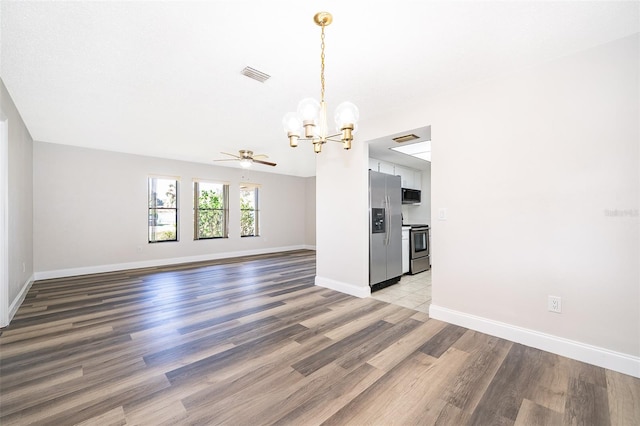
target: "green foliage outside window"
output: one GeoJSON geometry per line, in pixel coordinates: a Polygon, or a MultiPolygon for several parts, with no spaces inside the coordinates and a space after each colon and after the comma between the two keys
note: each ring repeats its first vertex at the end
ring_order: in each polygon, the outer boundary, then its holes
{"type": "Polygon", "coordinates": [[[221,194],[218,194],[212,190],[204,190],[200,192],[200,196],[198,199],[198,238],[209,238],[224,237],[224,207],[221,194]]]}
{"type": "Polygon", "coordinates": [[[227,211],[226,207],[228,196],[228,186],[223,184],[219,184],[203,182],[195,182],[195,195],[197,202],[197,208],[195,214],[196,229],[195,232],[196,239],[225,238],[228,236],[227,227],[227,211]]]}

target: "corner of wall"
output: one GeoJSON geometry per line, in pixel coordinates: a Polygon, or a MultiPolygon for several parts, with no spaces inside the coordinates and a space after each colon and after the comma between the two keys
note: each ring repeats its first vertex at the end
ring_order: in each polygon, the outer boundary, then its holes
{"type": "Polygon", "coordinates": [[[361,298],[369,297],[371,294],[371,290],[369,286],[365,287],[353,285],[348,283],[337,281],[326,277],[316,276],[315,281],[315,285],[327,288],[361,298]]]}

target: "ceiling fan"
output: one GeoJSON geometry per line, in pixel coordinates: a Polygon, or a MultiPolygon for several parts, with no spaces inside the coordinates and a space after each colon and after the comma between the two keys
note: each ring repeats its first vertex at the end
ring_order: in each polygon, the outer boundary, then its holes
{"type": "Polygon", "coordinates": [[[220,153],[234,158],[226,159],[213,160],[216,161],[239,161],[242,167],[250,167],[251,163],[256,163],[271,166],[276,166],[276,163],[271,162],[262,160],[264,158],[268,158],[268,156],[263,154],[254,155],[253,151],[247,150],[239,150],[239,155],[232,154],[224,152],[220,153]]]}

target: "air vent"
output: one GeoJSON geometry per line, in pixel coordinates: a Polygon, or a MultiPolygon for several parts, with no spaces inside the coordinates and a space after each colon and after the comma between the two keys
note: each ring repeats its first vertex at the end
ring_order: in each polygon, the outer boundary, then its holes
{"type": "Polygon", "coordinates": [[[260,82],[264,82],[271,77],[267,74],[253,68],[246,66],[241,72],[241,74],[260,82]]]}
{"type": "Polygon", "coordinates": [[[393,138],[394,141],[398,143],[403,143],[414,140],[419,139],[419,137],[414,134],[407,134],[409,135],[405,135],[393,138]]]}

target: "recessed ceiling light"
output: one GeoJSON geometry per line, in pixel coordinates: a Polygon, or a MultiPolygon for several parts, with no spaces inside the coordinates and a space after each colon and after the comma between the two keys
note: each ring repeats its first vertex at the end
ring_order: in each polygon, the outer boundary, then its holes
{"type": "Polygon", "coordinates": [[[390,148],[395,151],[426,161],[431,161],[431,141],[424,141],[426,142],[421,142],[390,148]]]}

